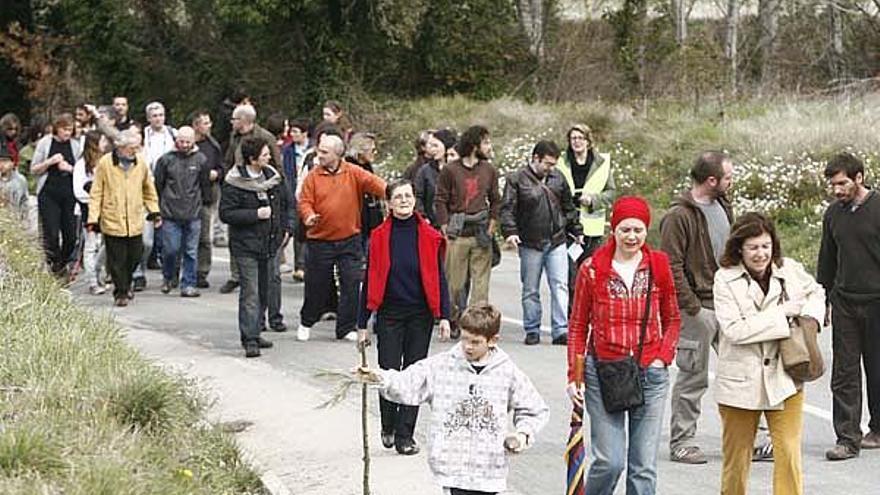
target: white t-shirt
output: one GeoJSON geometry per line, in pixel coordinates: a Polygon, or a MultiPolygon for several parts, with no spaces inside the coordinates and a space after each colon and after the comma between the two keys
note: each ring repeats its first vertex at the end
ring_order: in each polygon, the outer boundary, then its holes
{"type": "Polygon", "coordinates": [[[628,290],[632,290],[635,274],[641,261],[643,256],[641,252],[631,260],[624,262],[620,262],[616,260],[612,260],[612,266],[616,273],[620,275],[624,282],[628,290]]]}

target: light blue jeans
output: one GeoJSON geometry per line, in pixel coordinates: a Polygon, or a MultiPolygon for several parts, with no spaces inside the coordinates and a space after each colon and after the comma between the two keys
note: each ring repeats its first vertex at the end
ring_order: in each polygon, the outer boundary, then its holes
{"type": "Polygon", "coordinates": [[[534,249],[520,245],[519,250],[522,290],[523,326],[526,333],[539,333],[542,317],[542,307],[540,297],[540,282],[542,274],[545,270],[551,297],[551,334],[553,338],[567,334],[568,320],[567,314],[569,294],[568,281],[568,260],[566,244],[563,243],[554,248],[548,246],[541,250],[534,249]]]}
{"type": "Polygon", "coordinates": [[[588,355],[585,365],[586,407],[589,418],[591,453],[592,460],[586,482],[586,495],[612,495],[622,472],[626,467],[626,495],[652,495],[656,493],[657,475],[657,458],[665,401],[669,386],[669,374],[666,368],[649,367],[641,373],[641,378],[645,401],[644,405],[629,411],[610,414],[606,411],[603,404],[593,357],[588,355]]]}
{"type": "Polygon", "coordinates": [[[177,279],[178,273],[178,255],[182,253],[182,274],[180,282],[181,288],[190,288],[195,287],[197,280],[198,250],[201,220],[197,219],[180,221],[168,219],[164,222],[161,231],[163,238],[163,262],[162,267],[164,281],[169,282],[177,279]]]}

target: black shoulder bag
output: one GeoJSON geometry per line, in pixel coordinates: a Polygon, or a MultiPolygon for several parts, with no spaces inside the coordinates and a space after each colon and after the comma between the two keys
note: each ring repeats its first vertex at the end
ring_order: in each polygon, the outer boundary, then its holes
{"type": "Polygon", "coordinates": [[[595,334],[590,342],[594,354],[600,390],[604,406],[607,412],[614,413],[627,410],[644,405],[644,396],[640,378],[641,370],[640,363],[647,326],[650,315],[653,281],[653,272],[649,263],[647,298],[644,315],[641,324],[637,355],[613,361],[599,361],[594,342],[595,334]]]}

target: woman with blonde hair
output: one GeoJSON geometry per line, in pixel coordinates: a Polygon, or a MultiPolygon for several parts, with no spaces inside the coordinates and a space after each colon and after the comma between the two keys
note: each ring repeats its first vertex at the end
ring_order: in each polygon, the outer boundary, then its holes
{"type": "Polygon", "coordinates": [[[825,316],[825,291],[799,263],[783,257],[773,222],[762,214],[751,212],[743,215],[734,223],[714,280],[714,298],[715,314],[720,326],[715,396],[722,420],[722,450],[723,458],[721,492],[728,495],[745,495],[748,491],[748,481],[755,435],[762,415],[766,417],[774,449],[773,494],[778,495],[799,495],[803,493],[801,442],[804,400],[802,386],[786,373],[780,355],[779,342],[791,336],[790,319],[796,317],[804,324],[818,324],[825,316]]]}

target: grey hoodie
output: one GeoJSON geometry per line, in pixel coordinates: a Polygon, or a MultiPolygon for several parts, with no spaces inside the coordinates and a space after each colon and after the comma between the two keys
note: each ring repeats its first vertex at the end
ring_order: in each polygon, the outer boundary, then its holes
{"type": "Polygon", "coordinates": [[[529,379],[500,348],[491,351],[486,367],[478,374],[463,354],[460,342],[449,350],[417,362],[402,371],[381,370],[380,392],[387,400],[408,405],[427,403],[431,406],[428,461],[436,482],[441,486],[488,492],[505,492],[508,470],[508,458],[503,444],[511,420],[515,431],[525,433],[531,439],[548,421],[550,410],[529,379]]]}

